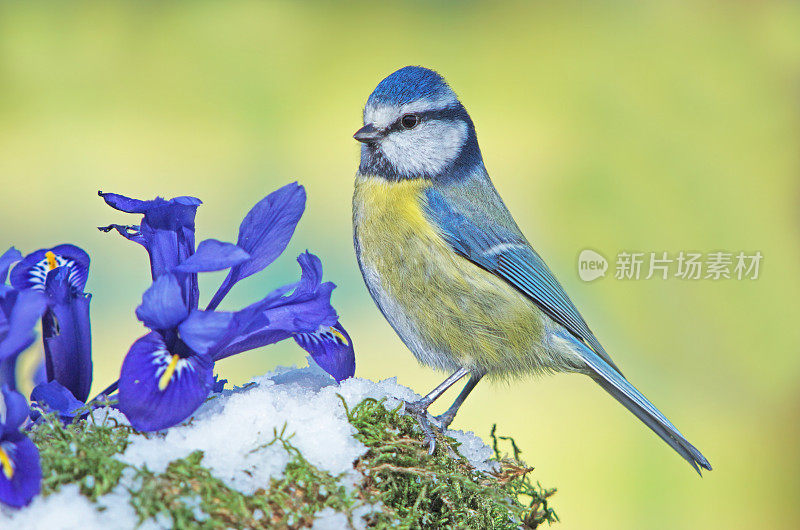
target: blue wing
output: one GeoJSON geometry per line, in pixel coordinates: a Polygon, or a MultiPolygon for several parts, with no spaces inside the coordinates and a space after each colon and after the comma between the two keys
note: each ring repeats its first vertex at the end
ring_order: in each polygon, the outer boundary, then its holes
{"type": "MultiPolygon", "coordinates": [[[[608,364],[621,373],[605,351],[541,257],[534,251],[513,223],[505,215],[498,220],[496,212],[486,210],[481,212],[482,207],[471,200],[469,207],[455,209],[440,191],[430,187],[426,192],[426,211],[430,219],[439,229],[443,237],[457,253],[484,269],[502,278],[527,296],[553,320],[594,351],[608,364]]],[[[501,213],[507,214],[504,205],[501,213]]]]}
{"type": "Polygon", "coordinates": [[[525,295],[563,329],[555,332],[557,336],[574,344],[575,350],[592,370],[594,380],[642,421],[694,467],[699,474],[701,468],[712,469],[707,460],[638,390],[629,383],[610,359],[547,266],[524,238],[495,192],[484,183],[446,196],[442,190],[431,188],[426,191],[426,213],[445,239],[457,253],[484,269],[502,278],[525,295]]]}

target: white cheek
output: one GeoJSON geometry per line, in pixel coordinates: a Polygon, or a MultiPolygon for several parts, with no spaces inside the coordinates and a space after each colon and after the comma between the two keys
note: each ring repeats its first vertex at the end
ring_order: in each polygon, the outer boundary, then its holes
{"type": "Polygon", "coordinates": [[[467,126],[465,122],[441,121],[422,122],[417,128],[411,130],[394,132],[382,141],[381,148],[384,155],[399,173],[408,176],[424,174],[437,174],[447,167],[458,155],[467,137],[467,126]]]}

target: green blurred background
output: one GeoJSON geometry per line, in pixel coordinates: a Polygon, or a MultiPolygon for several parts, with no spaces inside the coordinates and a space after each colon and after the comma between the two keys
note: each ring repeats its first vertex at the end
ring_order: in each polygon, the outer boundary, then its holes
{"type": "MultiPolygon", "coordinates": [[[[198,214],[198,236],[234,239],[240,218],[258,199],[284,183],[297,179],[308,188],[308,209],[288,250],[275,265],[236,288],[226,305],[233,309],[298,276],[294,256],[308,247],[323,258],[326,277],[338,283],[334,301],[357,344],[358,376],[375,379],[393,377],[424,394],[442,375],[418,366],[374,306],[358,274],[351,242],[350,201],[359,148],[350,136],[359,127],[362,105],[379,80],[402,65],[421,64],[438,69],[451,82],[475,120],[488,169],[520,225],[552,267],[610,353],[625,372],[708,457],[716,469],[701,479],[671,450],[589,380],[567,375],[506,385],[480,385],[453,426],[487,435],[492,424],[516,438],[543,485],[559,487],[554,502],[565,528],[797,528],[800,524],[798,438],[800,416],[798,193],[800,130],[800,10],[798,3],[757,2],[463,3],[439,2],[377,3],[155,2],[2,3],[0,21],[0,243],[28,250],[71,241],[90,251],[96,391],[113,381],[129,344],[144,331],[132,314],[149,279],[144,251],[112,234],[100,234],[94,226],[135,220],[106,207],[96,195],[98,189],[140,197],[194,195],[205,201],[198,214]],[[576,258],[581,249],[594,248],[612,259],[620,251],[761,251],[765,258],[757,281],[601,280],[586,284],[577,277],[576,258]]],[[[282,364],[304,364],[304,356],[293,342],[228,359],[217,367],[235,384],[282,364]]],[[[221,277],[205,276],[206,299],[221,277]]]]}

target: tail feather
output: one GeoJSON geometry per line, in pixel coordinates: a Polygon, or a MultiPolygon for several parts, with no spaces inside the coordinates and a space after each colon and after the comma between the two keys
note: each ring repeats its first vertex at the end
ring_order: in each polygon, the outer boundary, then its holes
{"type": "Polygon", "coordinates": [[[712,469],[708,461],[677,429],[668,419],[629,382],[590,348],[573,337],[559,334],[562,338],[566,338],[574,345],[585,362],[594,372],[593,379],[611,395],[651,429],[679,454],[692,465],[697,472],[702,475],[701,468],[708,470],[712,469]]]}
{"type": "MultiPolygon", "coordinates": [[[[595,378],[596,382],[651,429],[679,454],[702,476],[701,469],[713,470],[706,458],[668,421],[661,414],[653,415],[648,410],[632,399],[625,392],[621,391],[613,384],[601,378],[595,378]]],[[[634,392],[639,393],[629,383],[628,385],[634,392]]]]}

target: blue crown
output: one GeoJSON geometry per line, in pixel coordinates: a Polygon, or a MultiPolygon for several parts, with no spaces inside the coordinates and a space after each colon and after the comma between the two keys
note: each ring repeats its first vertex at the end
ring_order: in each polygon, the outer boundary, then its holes
{"type": "Polygon", "coordinates": [[[381,81],[368,99],[368,103],[377,103],[395,105],[403,105],[424,98],[435,98],[453,93],[442,76],[432,70],[419,66],[407,66],[396,71],[381,81]]]}

